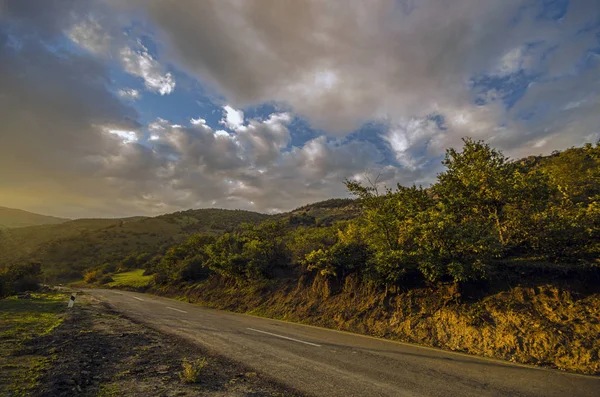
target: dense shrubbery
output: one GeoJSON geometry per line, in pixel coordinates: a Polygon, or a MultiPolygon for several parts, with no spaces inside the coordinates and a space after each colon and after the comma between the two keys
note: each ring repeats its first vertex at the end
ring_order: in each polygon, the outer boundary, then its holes
{"type": "Polygon", "coordinates": [[[16,293],[28,291],[36,291],[39,287],[41,272],[41,265],[38,263],[28,263],[26,264],[13,265],[6,268],[0,269],[0,298],[2,298],[16,293]]]}
{"type": "Polygon", "coordinates": [[[195,282],[214,272],[237,283],[279,277],[293,277],[305,272],[317,272],[324,277],[342,279],[353,273],[365,282],[383,286],[399,285],[408,277],[420,276],[426,282],[479,280],[503,272],[506,265],[516,261],[572,271],[597,265],[600,248],[600,146],[587,145],[583,148],[570,149],[546,158],[531,158],[512,162],[500,152],[481,142],[465,139],[462,150],[449,149],[443,162],[446,168],[430,188],[399,186],[382,192],[375,186],[365,186],[355,181],[347,181],[346,186],[359,200],[332,200],[323,206],[358,205],[361,211],[358,217],[333,223],[316,221],[314,217],[301,211],[275,221],[269,220],[257,226],[249,225],[216,238],[208,235],[197,235],[180,245],[174,246],[150,267],[159,283],[195,282]]]}

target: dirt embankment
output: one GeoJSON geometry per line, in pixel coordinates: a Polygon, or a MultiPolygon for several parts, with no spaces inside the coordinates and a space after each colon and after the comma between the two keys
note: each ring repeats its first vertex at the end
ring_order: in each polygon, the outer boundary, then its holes
{"type": "Polygon", "coordinates": [[[461,295],[454,286],[435,288],[415,288],[407,292],[387,293],[363,287],[351,279],[346,280],[345,285],[335,286],[323,279],[306,279],[294,284],[238,288],[215,278],[198,285],[182,289],[170,287],[153,292],[171,296],[185,295],[189,301],[216,308],[230,310],[388,338],[517,362],[544,366],[579,373],[600,375],[600,293],[579,293],[568,287],[545,284],[514,288],[471,299],[461,295]]]}
{"type": "Polygon", "coordinates": [[[247,368],[220,357],[215,356],[200,347],[178,338],[164,335],[143,325],[131,321],[88,297],[78,297],[78,301],[60,326],[48,335],[36,339],[20,352],[21,356],[30,354],[45,355],[51,358],[52,364],[42,371],[38,379],[39,383],[31,395],[38,396],[245,396],[265,396],[300,395],[266,379],[247,368]],[[185,383],[180,376],[183,362],[195,362],[206,360],[207,365],[200,369],[197,383],[185,383]],[[82,300],[90,304],[82,304],[82,300]]]}

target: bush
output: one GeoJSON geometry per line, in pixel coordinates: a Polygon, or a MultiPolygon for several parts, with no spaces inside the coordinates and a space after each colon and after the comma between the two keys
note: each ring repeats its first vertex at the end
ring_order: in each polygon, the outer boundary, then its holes
{"type": "Polygon", "coordinates": [[[104,273],[113,273],[117,271],[118,269],[118,267],[116,263],[106,263],[101,267],[104,273]]]}
{"type": "Polygon", "coordinates": [[[28,263],[26,264],[21,264],[13,265],[0,271],[0,297],[8,296],[19,292],[32,291],[39,289],[39,280],[41,276],[41,264],[37,263],[28,263]]]}
{"type": "Polygon", "coordinates": [[[192,361],[185,358],[182,364],[183,369],[179,374],[181,381],[185,383],[199,383],[202,370],[209,364],[206,358],[203,358],[192,361]]]}
{"type": "Polygon", "coordinates": [[[89,284],[97,282],[103,274],[103,271],[100,269],[95,269],[87,272],[84,276],[84,282],[89,284]]]}
{"type": "Polygon", "coordinates": [[[110,275],[106,274],[99,278],[99,280],[98,283],[103,285],[106,284],[113,282],[114,280],[110,275]]]}

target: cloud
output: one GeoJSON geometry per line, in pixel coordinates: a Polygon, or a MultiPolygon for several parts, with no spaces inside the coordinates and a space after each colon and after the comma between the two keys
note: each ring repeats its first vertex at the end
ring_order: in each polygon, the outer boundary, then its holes
{"type": "Polygon", "coordinates": [[[440,0],[403,1],[389,0],[331,2],[280,0],[265,8],[263,1],[209,0],[201,3],[191,0],[134,0],[128,1],[0,0],[0,142],[0,204],[66,216],[157,214],[186,208],[211,206],[269,211],[285,210],[317,200],[346,195],[343,178],[364,179],[364,173],[379,176],[383,184],[430,183],[441,168],[439,160],[448,146],[460,146],[463,135],[486,140],[514,157],[571,146],[600,136],[598,109],[599,78],[597,28],[589,23],[599,16],[595,0],[572,1],[565,15],[544,11],[546,2],[456,0],[450,5],[440,0]],[[141,92],[130,88],[132,76],[142,79],[147,90],[161,95],[136,102],[141,92]],[[201,110],[187,105],[205,94],[214,101],[201,110]]]}
{"type": "Polygon", "coordinates": [[[342,11],[333,3],[314,1],[299,4],[293,1],[279,1],[266,12],[261,1],[216,1],[201,5],[193,1],[182,1],[180,7],[172,7],[168,0],[134,1],[162,30],[171,56],[185,69],[214,84],[237,106],[275,100],[290,104],[295,111],[307,117],[318,127],[347,133],[363,121],[388,115],[409,117],[417,113],[426,114],[447,102],[468,100],[465,83],[471,73],[485,70],[508,51],[521,44],[522,37],[518,37],[519,27],[507,32],[506,27],[523,2],[510,0],[501,4],[492,1],[474,2],[467,0],[455,1],[452,7],[443,7],[438,0],[423,0],[409,13],[395,1],[349,2],[342,11]]]}
{"type": "Polygon", "coordinates": [[[123,98],[130,100],[137,100],[141,98],[141,95],[139,91],[135,89],[122,89],[118,90],[118,95],[123,98]]]}
{"type": "Polygon", "coordinates": [[[109,35],[103,28],[98,21],[90,17],[80,21],[73,25],[68,33],[70,39],[81,47],[95,54],[104,55],[108,55],[111,49],[111,43],[112,39],[109,35]]]}
{"type": "Polygon", "coordinates": [[[458,0],[449,5],[439,0],[404,1],[386,0],[344,2],[343,8],[336,2],[307,1],[300,4],[294,1],[277,1],[266,12],[262,1],[215,0],[199,4],[192,0],[180,0],[176,8],[167,0],[134,0],[125,5],[116,6],[142,13],[158,27],[166,56],[182,69],[216,88],[233,107],[244,107],[273,101],[284,105],[305,118],[315,127],[335,136],[347,135],[366,121],[377,120],[400,124],[412,119],[425,119],[431,114],[440,114],[449,119],[477,113],[478,121],[472,125],[465,123],[444,132],[453,137],[444,141],[460,141],[460,134],[493,139],[499,132],[498,125],[510,131],[520,128],[519,120],[512,119],[505,109],[499,111],[494,103],[488,111],[480,110],[474,100],[476,95],[470,83],[477,76],[494,77],[498,87],[489,87],[479,99],[491,100],[494,95],[511,102],[519,100],[519,90],[526,91],[526,80],[543,73],[562,73],[574,67],[587,49],[598,47],[594,29],[582,32],[583,26],[592,26],[599,13],[595,0],[572,1],[566,13],[557,21],[547,2],[532,2],[528,0],[488,1],[458,0]],[[489,127],[488,133],[480,133],[483,124],[489,127]],[[527,78],[518,77],[525,72],[527,78]]]}
{"type": "MultiPolygon", "coordinates": [[[[109,189],[107,180],[99,176],[103,170],[97,159],[118,155],[124,148],[121,137],[105,132],[109,130],[135,131],[139,127],[135,110],[125,105],[106,88],[110,85],[110,76],[103,64],[86,55],[73,54],[58,47],[48,47],[36,39],[55,26],[50,21],[46,24],[37,17],[19,19],[8,31],[0,17],[0,118],[3,124],[0,133],[0,201],[11,207],[24,207],[50,213],[61,213],[72,216],[84,216],[94,212],[105,214],[121,214],[126,206],[114,210],[110,208],[117,200],[121,191],[109,189]],[[16,36],[20,46],[11,45],[16,36]]],[[[41,7],[47,14],[43,17],[51,19],[53,9],[41,7]]],[[[53,10],[60,13],[62,9],[53,10]]]]}
{"type": "Polygon", "coordinates": [[[491,74],[499,76],[506,76],[517,73],[522,70],[530,69],[533,65],[533,57],[529,54],[527,54],[527,50],[522,46],[513,49],[505,53],[498,62],[498,64],[491,74]]]}
{"type": "Polygon", "coordinates": [[[268,212],[284,210],[302,205],[307,202],[346,194],[342,182],[345,178],[374,169],[373,162],[381,157],[373,145],[368,143],[329,141],[324,137],[314,139],[299,147],[289,147],[290,135],[286,125],[293,121],[289,113],[275,113],[263,120],[249,119],[247,125],[232,134],[213,129],[204,122],[191,120],[190,125],[174,127],[168,120],[158,119],[148,126],[153,135],[152,152],[159,166],[150,181],[162,187],[144,199],[148,201],[142,208],[156,208],[163,212],[167,208],[213,206],[231,208],[242,208],[268,212]]]}
{"type": "Polygon", "coordinates": [[[138,42],[139,50],[136,51],[129,47],[123,47],[120,52],[120,56],[123,67],[126,72],[144,79],[145,85],[148,90],[159,93],[161,95],[168,95],[174,91],[176,84],[175,80],[172,74],[168,72],[164,73],[162,66],[154,59],[145,46],[138,42]]]}
{"type": "Polygon", "coordinates": [[[233,130],[236,130],[243,126],[244,122],[244,115],[243,111],[235,109],[228,105],[225,105],[223,108],[225,112],[225,117],[219,122],[222,124],[233,130]]]}
{"type": "Polygon", "coordinates": [[[124,144],[125,143],[130,143],[138,141],[138,135],[135,131],[131,131],[112,129],[109,128],[105,130],[111,134],[115,135],[121,138],[124,144]]]}

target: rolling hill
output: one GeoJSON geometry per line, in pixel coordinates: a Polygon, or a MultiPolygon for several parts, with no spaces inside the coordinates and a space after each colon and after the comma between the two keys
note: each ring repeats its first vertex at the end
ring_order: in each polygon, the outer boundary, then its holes
{"type": "Polygon", "coordinates": [[[15,228],[32,226],[56,224],[67,222],[69,219],[55,217],[37,214],[22,210],[3,207],[0,207],[0,229],[5,228],[15,228]]]}
{"type": "Polygon", "coordinates": [[[52,278],[78,278],[83,270],[106,263],[117,262],[130,255],[146,253],[152,255],[162,252],[175,243],[181,241],[191,234],[201,232],[212,234],[218,234],[229,231],[243,223],[257,223],[269,217],[269,215],[239,210],[201,209],[184,211],[153,217],[138,217],[118,219],[79,219],[52,225],[44,225],[0,230],[0,267],[24,261],[38,261],[42,263],[46,275],[52,278]]]}

